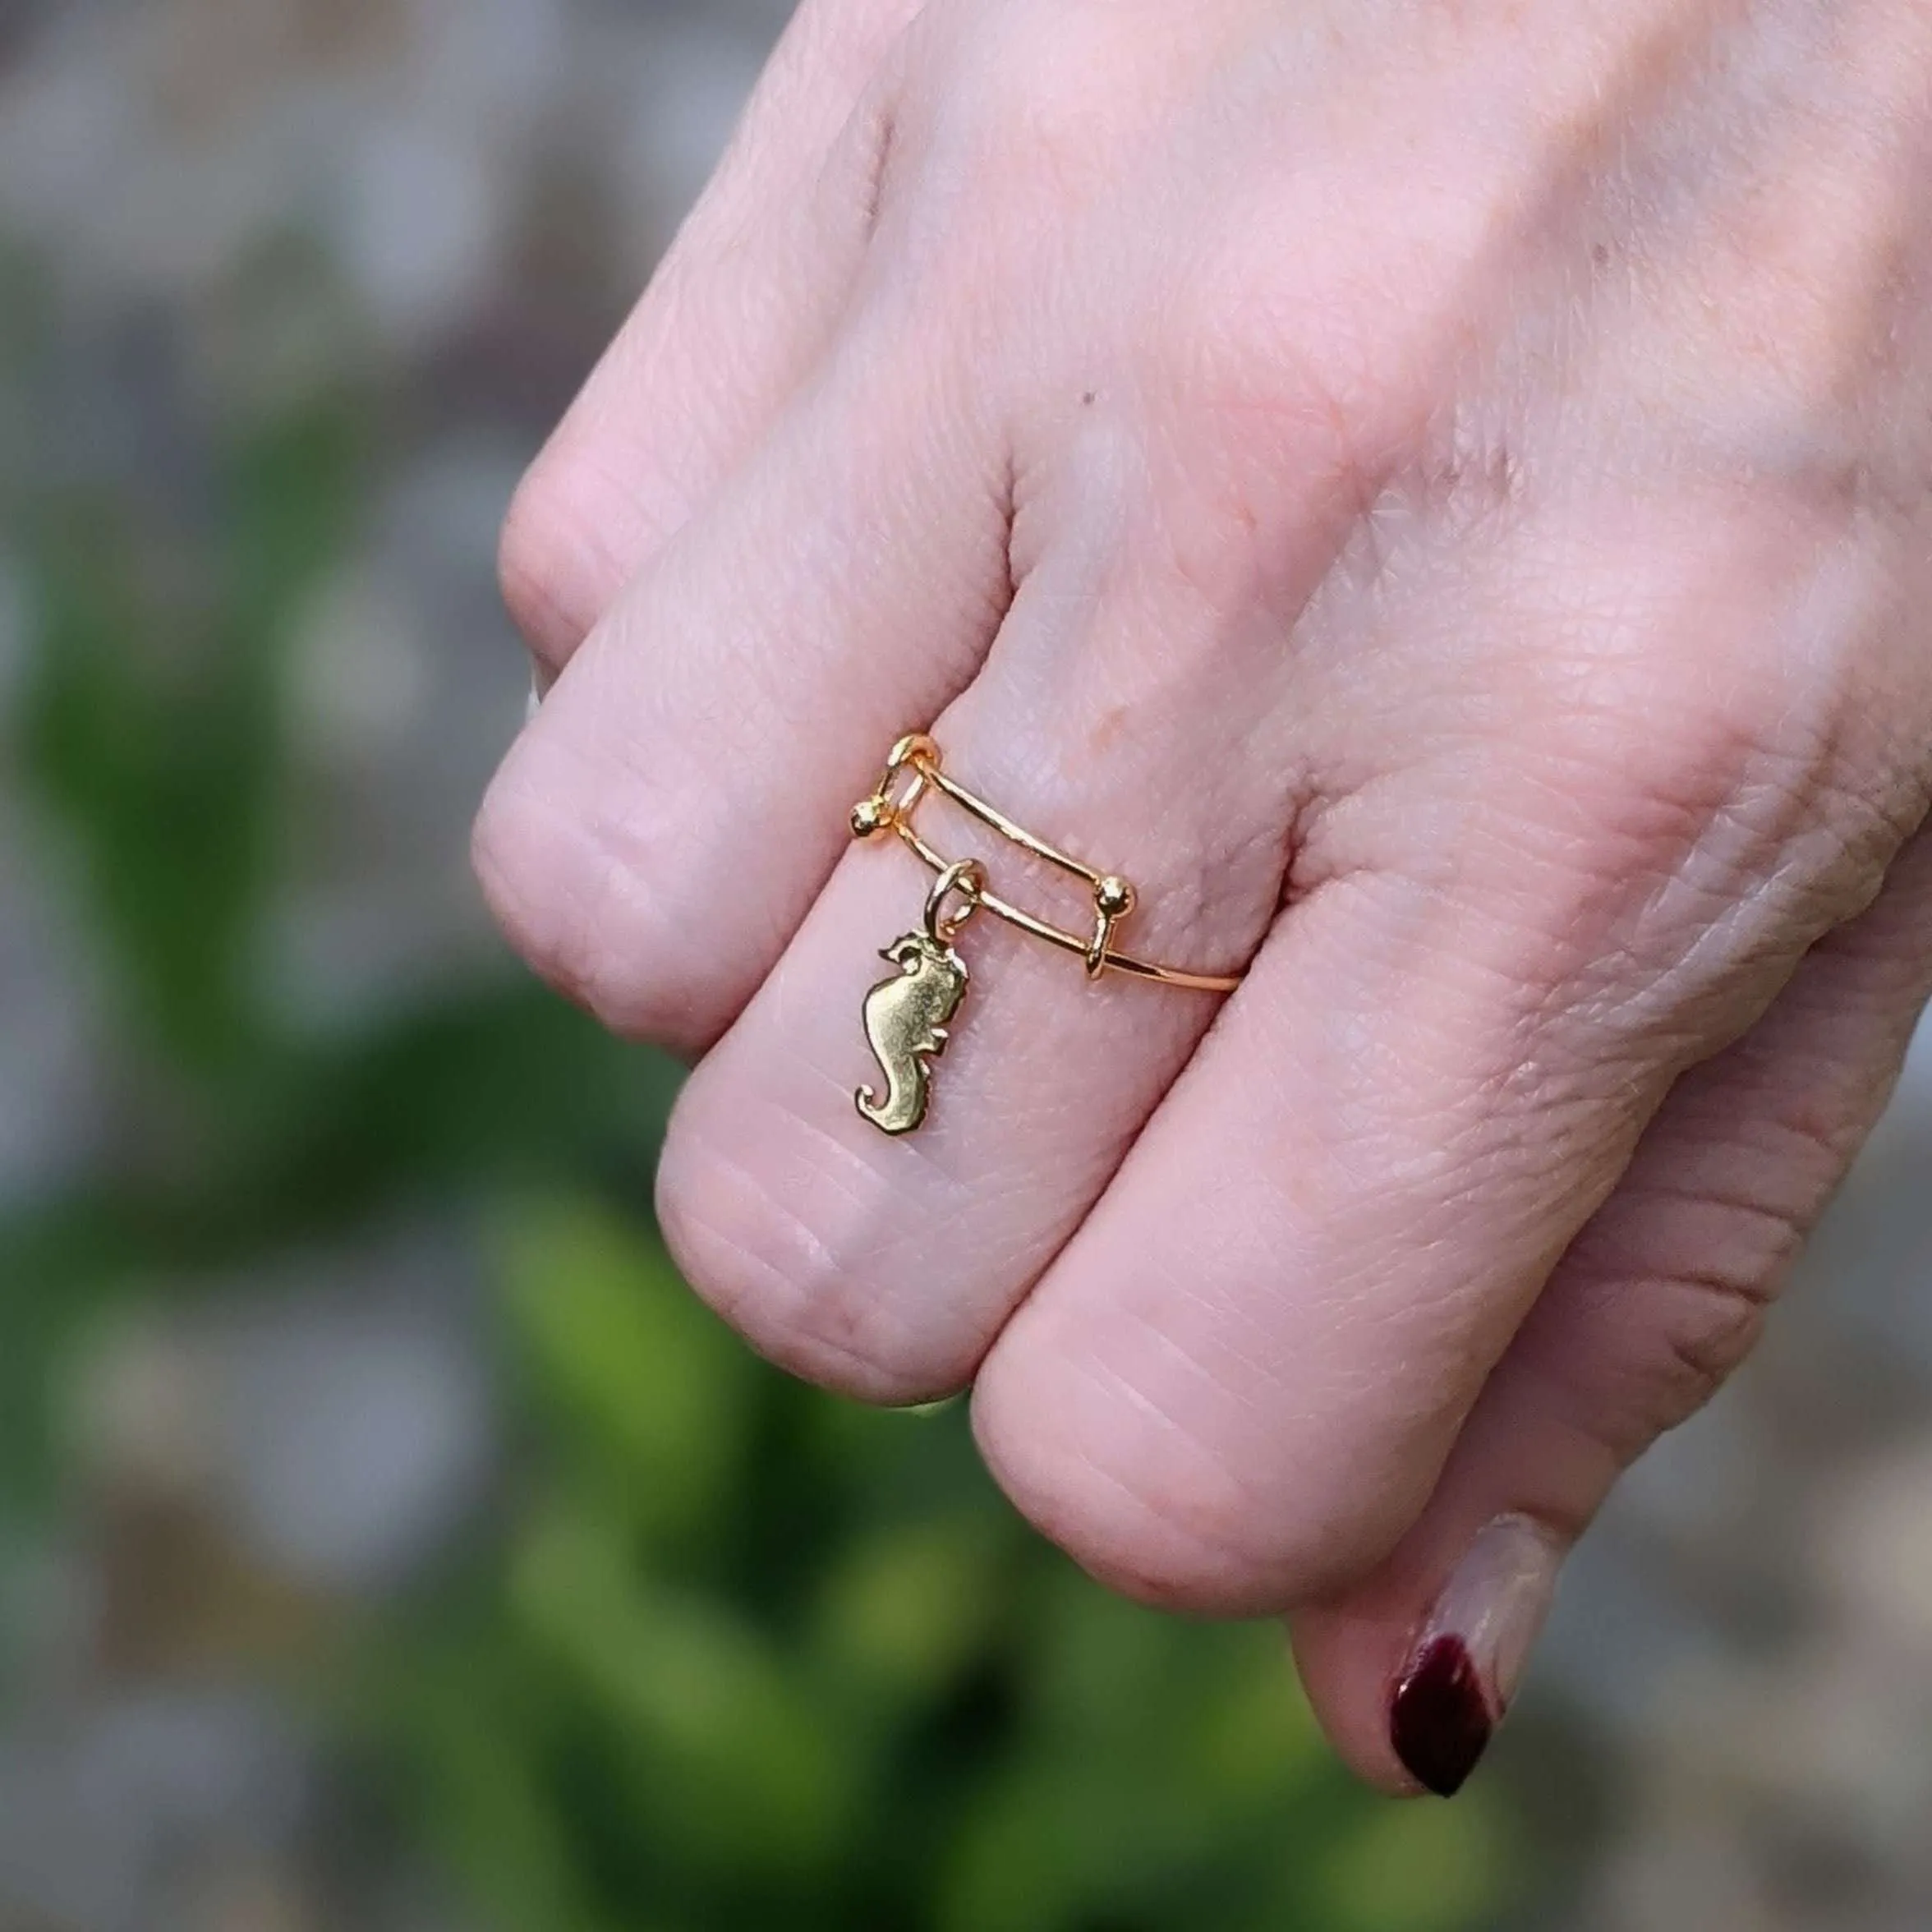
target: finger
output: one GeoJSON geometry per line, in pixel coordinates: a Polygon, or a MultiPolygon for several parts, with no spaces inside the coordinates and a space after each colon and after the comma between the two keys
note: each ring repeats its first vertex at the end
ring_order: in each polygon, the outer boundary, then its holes
{"type": "MultiPolygon", "coordinates": [[[[659,1190],[660,1221],[688,1279],[766,1354],[808,1378],[881,1401],[914,1401],[963,1387],[1013,1307],[1074,1229],[1216,1013],[1213,996],[1110,978],[1089,985],[1078,961],[982,916],[959,940],[972,986],[932,1076],[931,1116],[914,1139],[887,1139],[853,1108],[854,1090],[878,1076],[859,1018],[883,946],[918,924],[927,874],[890,838],[850,853],[768,984],[686,1086],[667,1139],[659,1190]]],[[[1095,865],[1132,874],[1139,907],[1119,936],[1127,950],[1186,969],[1228,971],[1250,954],[1276,908],[1299,788],[1281,748],[1294,671],[1278,608],[1205,598],[1159,538],[1161,505],[1175,499],[1129,425],[1097,404],[1022,518],[1051,531],[979,678],[934,727],[948,769],[1028,828],[1095,865]]],[[[920,831],[948,856],[982,858],[996,890],[1074,929],[1092,918],[1092,901],[935,798],[920,807],[920,831]]],[[[1303,491],[1291,521],[1301,536],[1275,561],[1290,605],[1325,568],[1355,502],[1336,453],[1312,438],[1282,465],[1303,491]]]]}
{"type": "Polygon", "coordinates": [[[1855,553],[1778,517],[1719,522],[1599,499],[1545,508],[1492,547],[1459,541],[1452,588],[1430,570],[1378,588],[1379,620],[1347,640],[1380,682],[1447,673],[1460,701],[1438,714],[1409,686],[1412,763],[1313,816],[1296,897],[1229,1008],[1088,1218],[995,1346],[976,1384],[976,1426],[994,1471],[1026,1512],[1101,1576],[1140,1596],[1203,1610],[1254,1614],[1324,1595],[1385,1555],[1424,1505],[1468,1409],[1558,1258],[1612,1188],[1672,1081],[1761,1014],[1811,941],[1859,907],[1902,834],[1908,769],[1890,734],[1911,706],[1871,690],[1817,688],[1818,667],[1836,660],[1811,628],[1832,586],[1832,623],[1866,637],[1906,621],[1890,543],[1855,553]],[[1467,636],[1521,639],[1525,654],[1456,664],[1467,636]]]}
{"type": "Polygon", "coordinates": [[[948,366],[883,327],[857,327],[757,454],[625,592],[518,741],[486,797],[475,832],[476,862],[488,898],[513,944],[536,968],[621,1033],[695,1051],[729,1023],[775,960],[841,849],[851,803],[908,718],[932,715],[964,686],[982,659],[1008,600],[1009,456],[989,407],[950,380],[948,366]]]}
{"type": "Polygon", "coordinates": [[[502,573],[507,600],[537,657],[545,687],[632,577],[748,453],[824,354],[864,255],[890,138],[890,85],[881,71],[920,0],[805,0],[783,35],[712,182],[665,258],[644,297],[530,472],[513,506],[502,541],[502,573]]]}
{"type": "MultiPolygon", "coordinates": [[[[1460,192],[1383,226],[1373,268],[1333,218],[1339,176],[1326,169],[1297,191],[1307,220],[1210,228],[1177,255],[1125,246],[1150,219],[1198,219],[1174,157],[1223,119],[1211,93],[1234,55],[1225,35],[1129,32],[1022,9],[994,35],[967,34],[908,90],[922,116],[903,150],[925,163],[927,199],[905,195],[909,304],[931,328],[980,345],[960,378],[1016,363],[1019,552],[1049,554],[1056,567],[1024,586],[993,681],[941,723],[946,750],[974,782],[1068,847],[1131,871],[1143,895],[1138,943],[1187,960],[1238,959],[1272,912],[1290,825],[1305,794],[1287,720],[1305,718],[1285,637],[1392,467],[1410,458],[1467,323],[1473,275],[1460,251],[1488,222],[1460,192]],[[1359,292],[1425,261],[1454,265],[1390,328],[1359,292]],[[1087,422],[1100,450],[1051,504],[1033,494],[1075,422],[1087,422]],[[1280,233],[1291,233],[1312,294],[1286,301],[1255,266],[1280,233]],[[1133,132],[1095,140],[1116,111],[1133,132]],[[946,288],[932,286],[940,263],[962,264],[946,288]]],[[[1199,1000],[1066,982],[1065,964],[995,931],[981,933],[973,1017],[947,1053],[944,1114],[913,1150],[881,1147],[849,1108],[869,1065],[854,1014],[879,948],[917,918],[918,885],[871,854],[844,872],[761,997],[688,1088],[668,1144],[659,1197],[666,1228],[693,1283],[779,1359],[835,1384],[890,1400],[957,1385],[1089,1204],[1209,1017],[1199,1000]]],[[[1369,141],[1347,163],[1379,182],[1387,159],[1369,141]]]]}
{"type": "Polygon", "coordinates": [[[1143,1597],[1215,1612],[1281,1610],[1331,1594],[1384,1558],[1425,1506],[1465,1416],[1559,1258],[1612,1190],[1673,1082],[1760,1016],[1813,941],[1861,908],[1925,801],[1923,496],[1908,490],[1867,511],[1825,482],[1837,448],[1869,449],[1887,477],[1923,468],[1895,397],[1877,376],[1916,313],[1892,294],[1923,280],[1902,230],[1898,182],[1844,142],[1844,159],[1813,154],[1846,203],[1738,246],[1736,216],[1773,180],[1801,207],[1817,182],[1755,167],[1641,224],[1646,274],[1597,290],[1580,328],[1574,288],[1539,308],[1539,264],[1510,267],[1509,339],[1490,375],[1458,375],[1462,427],[1417,445],[1448,488],[1392,490],[1382,566],[1366,586],[1336,586],[1295,640],[1312,668],[1302,766],[1315,780],[1288,908],[1259,961],[1088,1218],[998,1340],[975,1385],[975,1425],[993,1471],[1030,1516],[1100,1576],[1143,1597]],[[1813,309],[1775,383],[1741,352],[1742,319],[1790,312],[1792,288],[1868,290],[1882,264],[1885,294],[1813,309]],[[1726,268],[1727,303],[1706,303],[1711,260],[1726,268]]]}
{"type": "Polygon", "coordinates": [[[1746,1354],[1792,1261],[1884,1106],[1932,985],[1932,836],[1920,837],[1872,912],[1820,944],[1764,1019],[1738,1045],[1681,1080],[1648,1134],[1624,1182],[1564,1259],[1476,1405],[1428,1506],[1388,1561],[1366,1582],[1292,1620],[1297,1652],[1313,1701],[1345,1756],[1380,1785],[1452,1794],[1474,1767],[1516,1689],[1566,1552],[1631,1460],[1703,1404],[1746,1354]]]}

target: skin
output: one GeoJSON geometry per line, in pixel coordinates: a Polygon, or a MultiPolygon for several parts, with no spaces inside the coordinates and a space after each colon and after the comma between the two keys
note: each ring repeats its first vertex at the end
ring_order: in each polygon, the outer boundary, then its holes
{"type": "Polygon", "coordinates": [[[1100,1578],[1143,1599],[1199,1612],[1287,1615],[1315,1707],[1347,1760],[1387,1789],[1412,1788],[1389,1743],[1388,1685],[1441,1587],[1484,1524],[1517,1514],[1566,1546],[1635,1455],[1698,1406],[1746,1352],[1781,1276],[1885,1101],[1932,973],[1932,10],[1920,0],[1470,0],[1428,8],[1371,0],[806,0],[702,205],[518,499],[504,544],[506,591],[554,689],[489,794],[476,835],[479,873],[508,936],[536,968],[618,1029],[697,1056],[660,1177],[664,1229],[692,1284],[770,1358],[828,1387],[899,1404],[968,1386],[985,1458],[1017,1506],[1100,1578]],[[901,732],[931,726],[954,770],[1031,828],[1134,878],[1134,950],[1207,971],[1253,964],[1230,1000],[1106,981],[986,920],[967,941],[975,980],[919,1137],[888,1142],[850,1104],[869,1064],[856,1018],[881,945],[911,924],[927,881],[902,851],[849,848],[846,815],[901,732]]]}

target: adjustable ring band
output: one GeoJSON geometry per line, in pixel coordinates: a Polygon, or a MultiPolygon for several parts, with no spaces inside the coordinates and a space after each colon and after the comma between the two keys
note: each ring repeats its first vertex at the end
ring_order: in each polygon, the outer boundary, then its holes
{"type": "Polygon", "coordinates": [[[860,1115],[887,1135],[915,1132],[927,1117],[934,1060],[945,1051],[971,978],[954,942],[970,919],[982,909],[1033,938],[1080,958],[1091,981],[1113,972],[1165,986],[1215,993],[1232,991],[1240,976],[1195,973],[1148,962],[1116,948],[1115,930],[1135,911],[1138,895],[1124,876],[1097,871],[1023,828],[945,771],[939,748],[929,736],[917,734],[894,746],[876,789],[853,808],[850,827],[863,840],[895,835],[935,875],[920,928],[904,935],[881,954],[895,970],[867,995],[862,1015],[867,1042],[886,1079],[883,1088],[862,1085],[854,1096],[860,1115]],[[950,861],[926,841],[913,821],[922,800],[936,791],[1010,843],[1083,882],[1092,896],[1093,922],[1087,935],[1067,931],[1022,908],[991,890],[986,864],[976,858],[950,861]]]}
{"type": "Polygon", "coordinates": [[[987,912],[1026,934],[1081,959],[1091,979],[1111,972],[1175,988],[1217,993],[1231,992],[1241,983],[1241,975],[1201,973],[1157,964],[1117,950],[1112,943],[1115,929],[1136,909],[1138,894],[1125,876],[1095,870],[1027,830],[945,770],[939,748],[929,736],[917,734],[894,746],[876,789],[855,807],[851,819],[854,836],[863,840],[891,831],[936,874],[945,875],[952,863],[927,843],[913,825],[913,814],[927,793],[936,790],[980,822],[1034,857],[1085,883],[1094,896],[1094,927],[1084,936],[1058,927],[995,893],[982,882],[976,900],[987,912]]]}

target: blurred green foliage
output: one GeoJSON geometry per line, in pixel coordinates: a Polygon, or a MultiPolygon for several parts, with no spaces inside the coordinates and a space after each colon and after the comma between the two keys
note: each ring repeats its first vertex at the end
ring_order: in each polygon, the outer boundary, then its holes
{"type": "Polygon", "coordinates": [[[513,1528],[484,1589],[369,1692],[442,1842],[516,1925],[577,1932],[787,1926],[970,1932],[1120,1932],[1214,1926],[1232,1932],[1438,1932],[1492,1922],[1507,1841],[1489,1806],[1404,1808],[1366,1796],[1339,1772],[1294,1690],[1278,1630],[1190,1626],[1124,1605],[1086,1580],[1018,1524],[976,1464],[959,1405],[924,1414],[868,1413],[790,1387],[752,1361],[681,1286],[648,1230],[584,1196],[526,1205],[503,1218],[497,1239],[508,1346],[533,1438],[513,1528]]]}
{"type": "Polygon", "coordinates": [[[674,1279],[642,1204],[672,1075],[509,974],[445,987],[412,1010],[319,1039],[281,1020],[258,982],[259,931],[299,812],[283,757],[283,654],[304,596],[353,535],[381,449],[362,399],[328,394],[209,453],[213,485],[195,511],[105,490],[53,490],[17,510],[35,628],[11,753],[45,858],[88,921],[123,1088],[97,1159],[64,1191],[0,1215],[0,1510],[18,1525],[57,1505],[59,1370],[104,1305],[224,1279],[426,1208],[470,1225],[494,1287],[513,1472],[493,1516],[446,1576],[357,1631],[332,1694],[344,1746],[371,1752],[394,1816],[432,1845],[486,1920],[512,1932],[714,1932],[784,1926],[943,1932],[1448,1932],[1493,1922],[1508,1845],[1505,1818],[1482,1792],[1452,1808],[1393,1806],[1360,1792],[1333,1764],[1295,1693],[1278,1630],[1190,1627],[1113,1601],[1018,1524],[975,1462],[961,1410],[873,1414],[799,1389],[752,1359],[674,1279]]]}

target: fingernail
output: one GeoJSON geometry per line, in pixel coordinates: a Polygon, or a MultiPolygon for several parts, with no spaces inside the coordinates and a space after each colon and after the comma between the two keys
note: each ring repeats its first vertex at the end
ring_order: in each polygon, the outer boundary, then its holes
{"type": "Polygon", "coordinates": [[[1397,1678],[1389,1708],[1392,1742],[1404,1766],[1427,1791],[1447,1798],[1460,1790],[1479,1763],[1517,1688],[1528,1657],[1549,1608],[1563,1552],[1555,1539],[1526,1516],[1500,1517],[1481,1531],[1445,1586],[1397,1678]]]}

